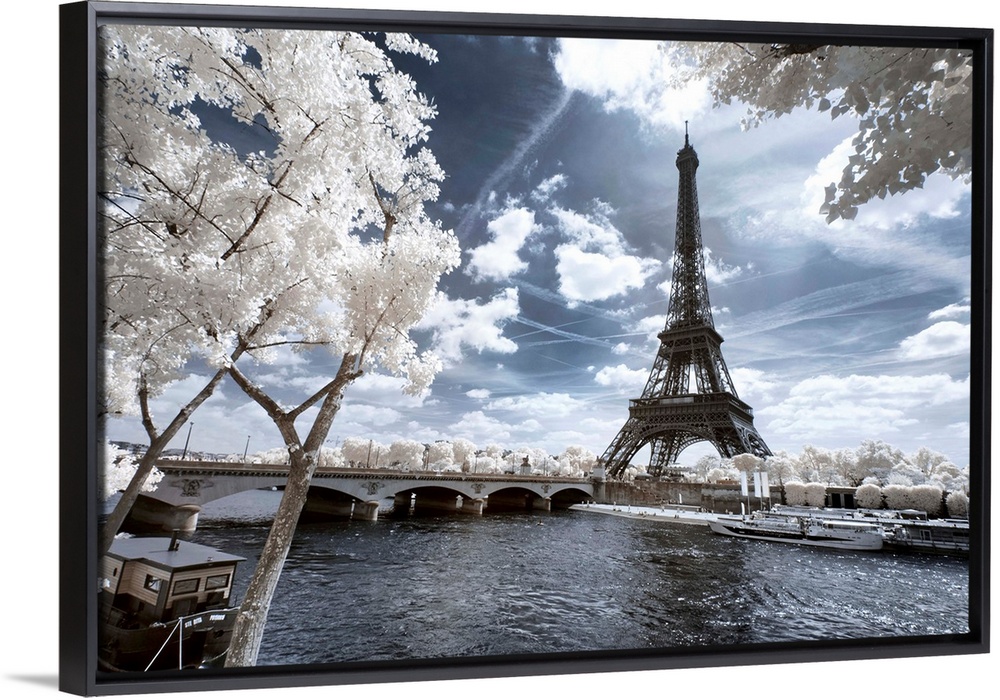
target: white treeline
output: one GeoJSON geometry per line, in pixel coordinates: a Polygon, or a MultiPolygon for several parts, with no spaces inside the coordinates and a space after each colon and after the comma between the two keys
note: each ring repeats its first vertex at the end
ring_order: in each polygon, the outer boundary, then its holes
{"type": "MultiPolygon", "coordinates": [[[[587,448],[579,446],[568,446],[562,453],[554,455],[541,448],[524,445],[513,450],[494,443],[479,447],[467,439],[439,440],[429,444],[409,439],[399,439],[386,443],[371,438],[347,437],[336,447],[324,446],[319,450],[319,468],[370,469],[387,469],[449,473],[490,474],[520,474],[536,476],[558,476],[576,478],[587,476],[597,463],[598,456],[587,448]]],[[[279,447],[244,455],[234,454],[211,458],[229,462],[286,465],[291,461],[287,448],[279,447]]],[[[203,455],[192,455],[197,459],[203,455]]],[[[632,474],[639,473],[634,468],[632,474]]]]}
{"type": "Polygon", "coordinates": [[[780,451],[764,460],[750,455],[738,455],[730,460],[712,456],[703,456],[684,472],[686,480],[714,483],[738,479],[739,472],[767,471],[771,485],[807,484],[816,483],[828,487],[860,487],[864,485],[873,485],[880,490],[889,486],[912,487],[929,485],[938,487],[944,492],[969,492],[969,468],[956,466],[945,455],[923,446],[909,455],[881,440],[864,440],[858,448],[829,449],[806,444],[798,454],[780,451]]]}

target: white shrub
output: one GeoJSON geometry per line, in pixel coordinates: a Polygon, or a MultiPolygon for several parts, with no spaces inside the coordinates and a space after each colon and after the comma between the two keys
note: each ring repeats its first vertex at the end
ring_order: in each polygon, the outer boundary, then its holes
{"type": "Polygon", "coordinates": [[[949,517],[956,518],[967,518],[969,514],[969,503],[968,496],[962,492],[952,492],[947,495],[946,504],[949,517]]]}
{"type": "Polygon", "coordinates": [[[796,481],[791,481],[784,484],[785,494],[785,500],[786,504],[796,506],[807,505],[806,484],[796,481]]]}
{"type": "Polygon", "coordinates": [[[857,506],[861,508],[876,509],[882,508],[882,492],[878,485],[871,483],[866,483],[859,487],[855,493],[855,502],[857,506]]]}
{"type": "Polygon", "coordinates": [[[804,497],[806,505],[817,507],[821,507],[825,505],[826,499],[826,487],[824,483],[812,482],[804,486],[804,497]]]}
{"type": "Polygon", "coordinates": [[[931,485],[920,485],[912,487],[910,495],[911,499],[912,507],[924,511],[930,516],[936,516],[940,515],[942,502],[942,492],[941,488],[931,485]]]}
{"type": "Polygon", "coordinates": [[[887,508],[892,509],[904,509],[912,507],[911,496],[911,487],[893,484],[884,487],[882,491],[887,508]]]}

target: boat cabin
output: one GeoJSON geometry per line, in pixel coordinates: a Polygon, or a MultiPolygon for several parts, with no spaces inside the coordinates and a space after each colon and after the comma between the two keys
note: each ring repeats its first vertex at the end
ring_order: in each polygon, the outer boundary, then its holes
{"type": "Polygon", "coordinates": [[[181,540],[175,537],[143,537],[116,539],[102,560],[100,569],[101,603],[107,622],[123,626],[152,624],[207,610],[228,607],[236,565],[245,559],[197,543],[181,540]]]}

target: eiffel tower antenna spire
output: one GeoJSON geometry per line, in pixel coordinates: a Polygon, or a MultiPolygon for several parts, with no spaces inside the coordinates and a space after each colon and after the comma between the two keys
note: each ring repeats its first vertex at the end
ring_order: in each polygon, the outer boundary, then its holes
{"type": "Polygon", "coordinates": [[[686,447],[701,441],[710,441],[724,458],[747,452],[764,458],[771,453],[753,425],[753,412],[750,406],[739,399],[720,349],[723,339],[714,326],[706,279],[695,173],[699,164],[697,155],[690,143],[687,125],[685,121],[685,142],[676,159],[679,177],[675,246],[670,299],[664,330],[658,335],[660,346],[641,397],[630,401],[628,420],[600,458],[609,478],[621,477],[634,455],[647,444],[651,447],[650,472],[657,475],[674,462],[686,447]]]}

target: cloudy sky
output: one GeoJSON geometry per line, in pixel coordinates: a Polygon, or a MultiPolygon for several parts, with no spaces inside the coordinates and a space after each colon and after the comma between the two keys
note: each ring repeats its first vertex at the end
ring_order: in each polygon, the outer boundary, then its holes
{"type": "MultiPolygon", "coordinates": [[[[372,373],[352,385],[330,435],[330,445],[355,435],[387,443],[402,436],[425,441],[463,437],[480,445],[535,446],[556,454],[575,444],[600,454],[626,420],[628,399],[640,396],[667,312],[677,190],[676,151],[683,145],[685,119],[699,157],[698,185],[710,296],[727,363],[740,397],[755,409],[755,425],[772,450],[798,452],[805,443],[830,448],[856,447],[864,438],[881,439],[908,452],[927,445],[963,467],[968,460],[970,197],[967,185],[934,175],[923,189],[864,206],[855,221],[827,225],[818,213],[825,186],[838,178],[855,121],[803,110],[745,132],[739,126],[745,107],[714,108],[701,84],[653,102],[646,69],[658,54],[652,42],[425,35],[441,59],[431,66],[401,62],[439,109],[429,144],[448,176],[432,214],[457,233],[463,252],[463,266],[442,280],[442,302],[423,320],[417,337],[437,349],[446,366],[425,396],[404,397],[401,380],[372,373]]],[[[248,438],[251,452],[281,445],[264,412],[227,384],[193,418],[191,449],[242,453],[248,438]]],[[[328,356],[285,358],[281,366],[261,369],[280,390],[321,386],[333,363],[328,356]]],[[[112,439],[146,441],[136,421],[117,421],[108,428],[112,439]]],[[[153,409],[166,416],[173,397],[193,395],[184,382],[166,392],[153,409]]],[[[681,463],[715,451],[704,443],[682,453],[681,463]]]]}

